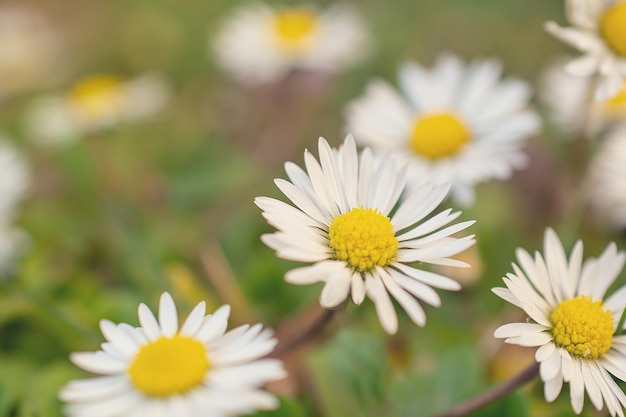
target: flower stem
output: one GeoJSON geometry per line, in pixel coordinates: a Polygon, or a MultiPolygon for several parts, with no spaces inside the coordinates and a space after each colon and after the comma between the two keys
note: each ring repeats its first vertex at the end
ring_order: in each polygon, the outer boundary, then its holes
{"type": "Polygon", "coordinates": [[[330,321],[334,315],[335,310],[327,310],[325,309],[310,323],[290,338],[279,343],[270,356],[276,357],[280,357],[293,350],[309,339],[319,334],[330,321]]]}
{"type": "Polygon", "coordinates": [[[535,362],[516,376],[489,390],[456,406],[449,410],[437,415],[436,417],[457,417],[464,416],[492,403],[530,381],[538,375],[539,369],[539,363],[535,362]]]}

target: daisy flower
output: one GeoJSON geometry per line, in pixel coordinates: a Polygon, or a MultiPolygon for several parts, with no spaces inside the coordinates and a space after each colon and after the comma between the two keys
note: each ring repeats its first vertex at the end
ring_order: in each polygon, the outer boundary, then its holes
{"type": "Polygon", "coordinates": [[[336,308],[350,296],[355,305],[361,304],[366,295],[374,302],[381,325],[389,334],[397,331],[397,317],[389,295],[393,296],[417,325],[424,326],[426,318],[418,299],[434,306],[440,306],[440,297],[431,287],[449,290],[460,290],[460,285],[450,278],[418,268],[414,263],[457,266],[469,266],[465,263],[450,258],[474,244],[474,235],[458,238],[451,237],[475,222],[469,221],[450,225],[461,213],[447,209],[427,219],[448,193],[449,185],[425,185],[401,202],[400,197],[405,190],[405,169],[398,170],[394,160],[387,156],[375,159],[368,148],[358,158],[354,140],[350,135],[339,149],[332,149],[322,137],[319,141],[319,162],[306,150],[305,157],[306,171],[289,161],[285,167],[290,181],[275,179],[276,185],[295,206],[267,197],[257,197],[254,202],[263,210],[263,217],[278,231],[262,236],[262,241],[277,252],[279,258],[314,264],[290,270],[285,277],[287,282],[299,285],[325,282],[319,302],[326,309],[336,308]]]}
{"type": "Polygon", "coordinates": [[[69,403],[65,409],[67,416],[132,417],[157,416],[186,417],[223,417],[249,413],[255,410],[277,408],[277,399],[258,388],[266,382],[282,378],[285,374],[281,362],[275,359],[261,358],[271,352],[276,343],[269,329],[262,330],[262,325],[243,325],[225,333],[230,309],[228,305],[222,306],[211,315],[205,315],[205,302],[198,303],[180,328],[174,303],[169,293],[163,293],[160,299],[158,321],[146,305],[140,304],[138,312],[140,328],[123,323],[116,324],[104,319],[99,324],[106,341],[97,352],[72,353],[71,360],[80,368],[101,375],[93,379],[71,381],[60,393],[61,399],[69,403]]]}
{"type": "Polygon", "coordinates": [[[517,249],[517,258],[521,267],[513,264],[514,273],[510,273],[503,279],[507,288],[493,288],[495,294],[525,311],[529,317],[528,322],[507,324],[498,328],[494,335],[498,338],[506,338],[505,342],[523,346],[538,347],[534,357],[540,363],[539,374],[545,384],[544,392],[547,402],[555,401],[560,392],[564,382],[569,383],[571,405],[576,413],[580,413],[583,407],[585,390],[596,409],[601,410],[604,404],[612,416],[618,415],[624,417],[625,394],[612,377],[626,381],[626,335],[622,334],[623,324],[620,320],[626,306],[626,287],[622,287],[607,297],[607,290],[614,283],[623,267],[626,256],[625,252],[618,252],[615,244],[611,243],[598,258],[591,258],[583,262],[583,245],[580,240],[576,243],[568,260],[559,239],[552,229],[547,229],[544,238],[544,254],[536,253],[534,257],[522,249],[517,249]]]}
{"type": "Polygon", "coordinates": [[[47,84],[60,66],[61,50],[61,42],[59,37],[42,14],[35,9],[16,2],[4,2],[0,7],[0,61],[0,98],[47,84]]]}
{"type": "Polygon", "coordinates": [[[568,139],[575,139],[577,133],[593,135],[599,132],[614,122],[626,119],[626,81],[623,85],[621,90],[613,97],[602,101],[591,100],[592,77],[583,77],[571,75],[563,67],[563,59],[558,59],[546,68],[541,77],[540,84],[539,97],[547,109],[551,120],[564,132],[568,134],[568,139]]]}
{"type": "Polygon", "coordinates": [[[626,74],[626,0],[566,0],[566,10],[567,18],[573,27],[562,27],[552,21],[545,23],[546,30],[556,37],[580,50],[584,55],[568,63],[565,68],[571,74],[579,76],[586,76],[599,75],[599,80],[594,94],[595,100],[605,100],[615,95],[623,85],[626,74]]]}
{"type": "Polygon", "coordinates": [[[587,198],[593,212],[602,222],[618,229],[626,229],[626,125],[622,125],[610,133],[606,139],[602,142],[598,151],[591,163],[587,184],[587,198]]]}
{"type": "Polygon", "coordinates": [[[264,4],[256,4],[241,9],[225,20],[212,43],[217,55],[218,63],[240,81],[249,84],[265,83],[280,80],[293,70],[309,70],[327,72],[335,72],[355,63],[363,58],[368,48],[368,39],[360,19],[354,10],[342,5],[336,5],[324,10],[304,6],[275,8],[264,4]]]}
{"type": "Polygon", "coordinates": [[[145,74],[126,81],[114,75],[96,75],[77,81],[66,93],[39,98],[33,103],[26,117],[26,126],[33,141],[45,145],[55,146],[74,141],[86,134],[112,127],[119,123],[136,120],[147,117],[161,110],[169,99],[170,93],[168,84],[161,76],[154,74],[145,74]]]}
{"type": "Polygon", "coordinates": [[[457,57],[445,53],[438,58],[432,70],[428,70],[414,62],[406,62],[399,70],[400,94],[386,81],[376,80],[369,84],[365,94],[347,106],[347,130],[353,133],[357,141],[376,150],[390,151],[400,160],[409,164],[409,183],[416,187],[428,180],[436,183],[451,182],[453,196],[460,204],[469,205],[474,201],[474,184],[491,179],[507,179],[513,170],[524,166],[526,157],[521,148],[525,139],[538,131],[539,119],[534,112],[526,108],[530,95],[530,89],[526,83],[513,79],[501,80],[501,64],[495,60],[479,60],[466,65],[457,57]]]}

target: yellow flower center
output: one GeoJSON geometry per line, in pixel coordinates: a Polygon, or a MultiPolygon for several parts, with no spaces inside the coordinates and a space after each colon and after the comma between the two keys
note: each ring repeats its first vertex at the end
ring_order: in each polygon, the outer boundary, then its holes
{"type": "Polygon", "coordinates": [[[470,133],[462,121],[452,113],[442,112],[424,116],[416,120],[414,126],[411,138],[411,145],[414,151],[421,155],[432,159],[436,159],[449,156],[456,154],[463,145],[470,140],[470,133]]]}
{"type": "Polygon", "coordinates": [[[131,380],[135,387],[148,396],[163,397],[185,393],[200,384],[203,380],[210,366],[204,345],[195,339],[177,334],[170,338],[163,337],[144,345],[137,354],[128,371],[131,380]]]}
{"type": "Polygon", "coordinates": [[[296,53],[301,52],[310,46],[313,36],[319,25],[318,16],[314,11],[304,8],[290,8],[275,12],[273,22],[275,37],[276,42],[279,48],[288,53],[296,53]]]}
{"type": "Polygon", "coordinates": [[[553,312],[551,316],[552,332],[556,345],[564,348],[575,357],[590,359],[596,359],[611,348],[614,329],[613,317],[610,311],[606,310],[602,301],[593,302],[590,297],[581,296],[561,302],[553,312]]]}
{"type": "Polygon", "coordinates": [[[118,115],[122,108],[123,103],[122,82],[118,77],[103,75],[101,76],[94,76],[81,81],[72,88],[69,94],[69,100],[72,107],[78,116],[87,122],[105,119],[118,115]]]}
{"type": "Polygon", "coordinates": [[[617,54],[626,57],[626,1],[616,3],[605,12],[600,21],[600,33],[612,50],[617,54]]]}
{"type": "Polygon", "coordinates": [[[329,229],[330,244],[335,259],[346,261],[350,267],[361,272],[371,271],[377,266],[388,266],[396,256],[398,246],[398,242],[393,231],[390,219],[376,210],[360,208],[353,209],[349,212],[335,218],[329,229]]]}

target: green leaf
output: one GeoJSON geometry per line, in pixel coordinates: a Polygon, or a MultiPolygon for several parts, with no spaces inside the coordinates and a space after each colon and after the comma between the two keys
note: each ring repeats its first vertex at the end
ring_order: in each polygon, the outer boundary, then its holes
{"type": "Polygon", "coordinates": [[[321,405],[324,411],[323,415],[331,417],[343,417],[347,415],[372,416],[379,416],[384,413],[383,409],[384,405],[387,367],[387,358],[383,343],[379,340],[366,333],[355,330],[345,330],[325,348],[313,354],[309,361],[319,394],[321,405]]]}

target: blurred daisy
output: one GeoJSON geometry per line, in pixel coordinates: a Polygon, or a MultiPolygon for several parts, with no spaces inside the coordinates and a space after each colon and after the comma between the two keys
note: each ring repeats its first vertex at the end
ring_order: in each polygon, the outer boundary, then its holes
{"type": "Polygon", "coordinates": [[[585,390],[596,409],[601,410],[604,404],[612,416],[624,416],[623,408],[626,404],[626,397],[612,377],[626,381],[626,335],[622,335],[623,326],[620,320],[626,306],[626,287],[622,287],[611,295],[605,298],[607,290],[615,281],[623,267],[626,256],[625,252],[618,252],[614,243],[610,244],[598,258],[590,258],[583,263],[583,245],[581,241],[577,242],[568,260],[558,238],[552,229],[547,229],[544,238],[544,256],[536,252],[534,260],[529,253],[521,249],[516,250],[521,269],[513,263],[514,273],[510,273],[503,279],[507,288],[493,288],[495,294],[522,309],[531,317],[528,322],[502,325],[495,332],[495,338],[506,338],[505,342],[523,346],[538,347],[534,357],[540,364],[540,377],[545,382],[544,391],[546,401],[551,402],[557,398],[564,382],[569,383],[571,404],[576,413],[580,413],[583,407],[585,390]]]}
{"type": "Polygon", "coordinates": [[[102,129],[109,128],[119,123],[137,120],[151,115],[161,110],[170,98],[169,86],[163,78],[155,74],[145,74],[126,81],[111,75],[97,75],[79,81],[65,94],[41,98],[33,103],[26,117],[26,124],[33,141],[45,145],[55,146],[74,141],[86,134],[102,129]]]}
{"type": "Polygon", "coordinates": [[[526,108],[531,93],[527,83],[513,79],[500,81],[501,65],[497,60],[479,60],[466,65],[457,57],[446,54],[440,56],[430,71],[414,62],[406,62],[399,70],[400,95],[388,82],[380,80],[370,83],[364,96],[352,102],[347,109],[347,130],[355,135],[356,140],[375,149],[392,151],[400,160],[409,162],[409,182],[416,187],[426,181],[452,183],[453,196],[460,204],[469,205],[474,201],[474,184],[491,179],[507,179],[514,169],[523,167],[527,158],[521,150],[524,140],[537,131],[540,121],[534,112],[526,108]]]}
{"type": "Polygon", "coordinates": [[[227,305],[220,307],[213,315],[205,315],[205,302],[198,303],[180,328],[174,303],[169,293],[162,293],[157,320],[144,303],[139,306],[139,321],[142,326],[137,328],[124,323],[116,324],[103,319],[99,325],[107,341],[98,352],[72,353],[71,360],[79,367],[102,376],[86,380],[71,381],[60,393],[60,397],[67,402],[66,413],[70,416],[97,415],[101,417],[123,417],[160,416],[182,417],[229,416],[249,413],[255,410],[277,408],[278,402],[273,396],[259,389],[265,382],[285,377],[281,362],[275,359],[259,359],[271,352],[276,343],[271,331],[258,324],[252,326],[244,325],[225,333],[230,309],[227,305]]]}
{"type": "Polygon", "coordinates": [[[279,258],[315,264],[290,270],[285,277],[287,282],[299,285],[326,282],[319,300],[323,308],[331,309],[338,306],[350,296],[355,304],[361,304],[366,294],[374,303],[382,326],[389,334],[397,331],[397,317],[389,295],[393,296],[417,325],[423,326],[427,318],[416,298],[434,306],[440,306],[440,298],[431,287],[459,291],[460,285],[450,278],[411,266],[416,262],[464,267],[468,264],[449,258],[474,244],[474,235],[457,238],[450,237],[474,223],[470,221],[450,225],[461,213],[447,209],[426,220],[447,195],[449,185],[425,185],[400,203],[400,196],[405,190],[405,169],[398,170],[393,160],[388,156],[375,160],[368,148],[358,157],[354,140],[349,136],[339,149],[332,149],[322,137],[319,142],[320,163],[307,151],[305,155],[306,172],[290,161],[285,167],[290,181],[275,179],[276,185],[295,206],[268,197],[259,197],[255,199],[268,223],[276,228],[278,232],[262,235],[263,242],[276,251],[279,258]]]}
{"type": "Polygon", "coordinates": [[[622,125],[610,133],[606,139],[602,142],[598,151],[591,163],[587,184],[587,198],[595,216],[602,222],[620,230],[626,229],[626,125],[622,125]]]}
{"type": "Polygon", "coordinates": [[[239,10],[226,20],[213,42],[219,64],[240,81],[251,84],[265,83],[278,80],[286,76],[291,70],[309,70],[327,72],[339,71],[363,58],[368,48],[368,39],[360,19],[355,11],[346,6],[336,5],[322,11],[312,7],[295,7],[273,8],[269,5],[257,4],[239,10]]]}
{"type": "Polygon", "coordinates": [[[592,77],[583,77],[571,75],[563,67],[563,60],[559,59],[547,67],[541,77],[540,99],[548,109],[550,119],[564,132],[568,134],[567,139],[575,139],[578,132],[588,135],[594,135],[615,121],[626,120],[626,81],[618,94],[609,99],[598,101],[591,99],[592,77]]]}
{"type": "Polygon", "coordinates": [[[623,84],[626,77],[626,0],[566,0],[566,6],[567,18],[573,27],[562,27],[552,21],[546,23],[546,29],[553,35],[580,50],[585,55],[568,63],[565,68],[571,74],[579,76],[591,76],[596,74],[600,77],[594,94],[595,100],[605,100],[617,94],[623,84]]]}
{"type": "Polygon", "coordinates": [[[0,99],[12,94],[40,86],[49,82],[60,65],[61,47],[61,42],[58,34],[54,32],[46,19],[33,8],[14,2],[5,2],[0,5],[0,66],[0,99]]]}

